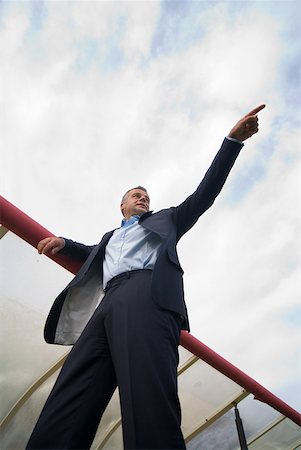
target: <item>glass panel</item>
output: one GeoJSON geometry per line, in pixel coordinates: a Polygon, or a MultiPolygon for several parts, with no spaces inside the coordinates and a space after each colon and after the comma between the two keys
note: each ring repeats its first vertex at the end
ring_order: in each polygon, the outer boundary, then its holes
{"type": "Polygon", "coordinates": [[[2,292],[5,297],[25,305],[30,309],[39,312],[45,317],[48,313],[54,299],[69,282],[74,276],[62,267],[54,262],[46,256],[38,254],[36,249],[9,231],[0,241],[1,268],[2,292]]]}
{"type": "MultiPolygon", "coordinates": [[[[249,450],[292,450],[301,444],[301,428],[288,419],[281,415],[276,411],[265,404],[255,400],[250,396],[238,404],[239,413],[242,420],[249,450]],[[261,437],[262,430],[267,430],[261,437]]],[[[218,448],[225,450],[240,450],[240,448],[236,426],[234,408],[218,419],[204,430],[188,443],[187,450],[198,450],[201,448],[208,450],[215,450],[218,448]]]]}
{"type": "Polygon", "coordinates": [[[55,297],[68,282],[71,277],[69,273],[48,258],[39,256],[36,250],[13,234],[9,232],[0,240],[2,279],[1,310],[1,365],[2,371],[1,392],[1,418],[5,416],[13,405],[32,383],[68,351],[69,347],[49,345],[44,342],[43,335],[44,324],[46,315],[55,297]]]}
{"type": "Polygon", "coordinates": [[[200,359],[185,372],[179,376],[179,395],[182,407],[182,428],[185,437],[195,430],[199,426],[215,413],[223,408],[243,391],[241,387],[218,372],[202,361],[200,359]]]}
{"type": "MultiPolygon", "coordinates": [[[[238,404],[240,416],[242,420],[245,433],[248,443],[252,442],[254,437],[258,435],[263,429],[268,429],[279,420],[284,417],[277,411],[266,404],[256,400],[251,395],[238,404]]],[[[296,425],[289,419],[285,419],[283,422],[279,423],[264,436],[248,447],[260,450],[271,449],[292,450],[298,439],[301,440],[301,428],[296,425]]]]}
{"type": "Polygon", "coordinates": [[[280,413],[272,408],[266,404],[254,399],[254,395],[251,395],[239,403],[238,407],[240,416],[243,423],[245,433],[247,440],[252,436],[256,434],[270,424],[271,422],[280,417],[280,413]]]}
{"type": "Polygon", "coordinates": [[[181,368],[183,364],[193,356],[195,356],[183,347],[179,346],[179,364],[178,368],[181,368]]]}
{"type": "Polygon", "coordinates": [[[1,433],[1,449],[24,449],[34,427],[38,417],[57,377],[58,372],[51,377],[39,388],[37,390],[21,408],[14,417],[7,425],[1,433]]]}
{"type": "MultiPolygon", "coordinates": [[[[120,418],[121,414],[120,410],[119,395],[118,389],[117,388],[109,404],[104,413],[102,418],[96,435],[93,444],[91,448],[92,450],[96,450],[103,441],[107,434],[112,428],[116,423],[116,421],[120,418]]],[[[118,428],[122,428],[120,424],[118,428]]],[[[115,447],[117,448],[123,448],[122,447],[115,447]]],[[[114,434],[118,431],[116,430],[114,434]]]]}
{"type": "Polygon", "coordinates": [[[102,448],[105,450],[119,450],[123,449],[123,443],[122,430],[120,426],[116,431],[106,443],[102,448]]]}
{"type": "Polygon", "coordinates": [[[236,428],[234,411],[230,410],[220,418],[215,421],[212,425],[205,429],[187,444],[187,450],[198,450],[202,449],[209,450],[215,450],[219,449],[226,450],[231,450],[239,448],[239,441],[236,428]]]}
{"type": "Polygon", "coordinates": [[[266,433],[258,439],[249,445],[249,450],[269,450],[273,449],[290,450],[296,449],[299,446],[301,446],[301,428],[293,422],[286,418],[286,419],[271,429],[266,433]]]}

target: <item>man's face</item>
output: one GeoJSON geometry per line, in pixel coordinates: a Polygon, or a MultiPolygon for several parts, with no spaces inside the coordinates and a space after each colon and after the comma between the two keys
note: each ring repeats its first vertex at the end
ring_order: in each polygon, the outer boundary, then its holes
{"type": "Polygon", "coordinates": [[[144,191],[140,189],[134,189],[129,191],[125,199],[121,204],[121,210],[125,218],[127,219],[134,215],[138,215],[140,216],[145,213],[149,211],[150,200],[148,194],[144,191]]]}

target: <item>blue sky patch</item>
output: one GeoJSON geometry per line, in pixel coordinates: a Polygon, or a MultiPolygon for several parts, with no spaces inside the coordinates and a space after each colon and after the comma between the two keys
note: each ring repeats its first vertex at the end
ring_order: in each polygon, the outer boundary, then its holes
{"type": "Polygon", "coordinates": [[[75,43],[78,50],[78,53],[75,62],[75,69],[80,73],[85,73],[92,66],[96,66],[100,71],[107,72],[117,70],[125,63],[125,59],[123,51],[117,44],[108,39],[108,42],[104,42],[98,39],[85,37],[75,43]]]}
{"type": "Polygon", "coordinates": [[[99,40],[92,38],[86,37],[79,40],[74,44],[77,48],[78,52],[75,62],[75,69],[79,72],[85,72],[89,68],[92,63],[100,59],[101,55],[101,50],[99,40]]]}
{"type": "Polygon", "coordinates": [[[110,72],[118,69],[126,63],[125,56],[120,44],[124,34],[126,23],[126,18],[123,14],[113,19],[115,20],[110,25],[110,31],[106,37],[102,39],[89,37],[89,36],[82,38],[75,42],[78,52],[75,64],[75,69],[81,73],[85,73],[93,64],[100,70],[104,72],[110,72]]]}
{"type": "Polygon", "coordinates": [[[273,153],[275,151],[276,137],[274,136],[268,138],[258,149],[252,160],[249,164],[245,164],[244,168],[240,171],[234,172],[229,191],[225,200],[230,204],[234,204],[243,200],[244,198],[257,182],[264,178],[269,167],[270,161],[270,157],[273,153]]]}
{"type": "Polygon", "coordinates": [[[283,320],[291,325],[291,326],[300,328],[299,327],[301,326],[301,306],[299,305],[289,309],[286,311],[285,312],[283,316],[283,320]]]}
{"type": "Polygon", "coordinates": [[[163,1],[161,4],[161,15],[158,21],[153,37],[151,48],[151,56],[158,57],[163,54],[173,53],[183,51],[200,40],[205,33],[207,28],[203,20],[201,22],[201,13],[213,7],[212,2],[204,1],[200,2],[188,1],[163,1]]]}
{"type": "Polygon", "coordinates": [[[38,31],[43,27],[45,20],[47,20],[48,16],[48,12],[47,7],[45,1],[41,0],[37,1],[34,1],[30,2],[30,6],[29,10],[30,12],[29,16],[30,20],[30,27],[31,31],[38,31]]]}

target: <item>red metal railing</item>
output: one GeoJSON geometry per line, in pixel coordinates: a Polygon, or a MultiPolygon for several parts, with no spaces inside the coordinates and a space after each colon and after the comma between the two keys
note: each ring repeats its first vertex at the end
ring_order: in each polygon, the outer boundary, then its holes
{"type": "MultiPolygon", "coordinates": [[[[27,242],[36,248],[39,241],[46,237],[53,236],[55,235],[43,227],[3,197],[0,195],[0,217],[2,225],[27,242]]],[[[48,257],[72,273],[76,274],[81,266],[81,264],[64,255],[55,254],[48,257]]]]}
{"type": "MultiPolygon", "coordinates": [[[[186,331],[182,331],[181,338],[181,345],[192,353],[229,378],[255,396],[255,399],[262,401],[278,411],[290,419],[297,424],[301,426],[301,415],[295,410],[243,372],[208,347],[186,331]]],[[[1,217],[1,224],[30,244],[36,247],[40,240],[53,234],[28,216],[0,195],[1,217]]],[[[65,256],[57,254],[49,257],[74,274],[79,270],[80,264],[65,256]]]]}

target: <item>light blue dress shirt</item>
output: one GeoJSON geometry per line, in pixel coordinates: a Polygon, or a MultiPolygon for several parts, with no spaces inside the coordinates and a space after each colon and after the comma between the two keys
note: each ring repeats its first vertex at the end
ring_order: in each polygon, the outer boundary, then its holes
{"type": "MultiPolygon", "coordinates": [[[[114,277],[124,272],[141,269],[153,269],[157,258],[161,242],[159,236],[145,229],[138,224],[139,216],[132,216],[127,220],[123,218],[121,228],[115,230],[106,247],[103,265],[103,288],[105,288],[108,282],[114,277]]],[[[242,142],[234,138],[227,136],[227,139],[243,144],[242,142]]]]}
{"type": "Polygon", "coordinates": [[[112,278],[121,273],[134,270],[143,269],[153,269],[157,258],[161,242],[160,237],[154,233],[147,230],[138,224],[139,216],[132,216],[127,220],[123,219],[121,228],[115,230],[106,247],[103,265],[103,289],[112,278]]]}

